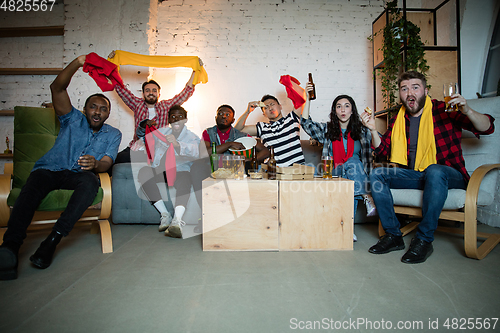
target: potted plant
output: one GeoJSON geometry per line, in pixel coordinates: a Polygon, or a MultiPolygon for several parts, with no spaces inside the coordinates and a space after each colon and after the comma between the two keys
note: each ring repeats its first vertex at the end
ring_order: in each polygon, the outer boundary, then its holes
{"type": "Polygon", "coordinates": [[[388,21],[386,25],[382,30],[375,33],[368,38],[371,40],[379,33],[383,33],[383,42],[381,50],[383,52],[384,62],[383,66],[375,75],[380,75],[382,90],[382,95],[387,109],[397,109],[397,90],[398,92],[397,79],[400,71],[409,70],[415,70],[425,75],[429,68],[425,57],[424,44],[421,40],[420,35],[420,28],[412,22],[405,19],[401,13],[401,9],[397,7],[397,0],[393,0],[386,3],[385,7],[388,17],[388,21]]]}

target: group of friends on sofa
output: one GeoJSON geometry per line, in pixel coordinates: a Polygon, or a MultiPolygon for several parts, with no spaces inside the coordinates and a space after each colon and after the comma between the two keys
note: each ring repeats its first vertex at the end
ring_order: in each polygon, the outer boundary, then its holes
{"type": "MultiPolygon", "coordinates": [[[[183,216],[192,186],[201,207],[201,192],[202,180],[209,176],[211,171],[209,159],[211,144],[215,142],[217,154],[228,154],[230,149],[246,149],[237,139],[246,136],[257,136],[260,140],[256,147],[258,161],[263,163],[269,156],[269,147],[273,146],[278,166],[289,166],[295,163],[305,163],[300,142],[300,127],[314,139],[323,145],[322,155],[334,157],[334,174],[355,182],[355,210],[358,201],[363,199],[369,216],[378,213],[385,233],[368,251],[374,254],[382,254],[406,248],[394,209],[390,188],[423,189],[422,219],[407,252],[400,258],[403,263],[422,263],[433,253],[434,232],[449,189],[456,188],[465,189],[469,178],[461,152],[461,129],[472,131],[476,136],[490,134],[494,131],[494,117],[474,111],[460,94],[453,95],[450,104],[458,107],[458,112],[445,112],[445,102],[429,99],[425,75],[414,71],[402,73],[398,82],[401,107],[398,113],[390,119],[387,131],[382,135],[376,131],[374,113],[366,109],[360,113],[353,98],[347,95],[339,95],[333,100],[328,122],[315,122],[310,116],[310,95],[305,93],[305,103],[284,116],[278,99],[270,95],[263,96],[261,100],[249,102],[246,110],[235,123],[235,111],[230,105],[224,104],[217,108],[215,119],[216,125],[203,131],[201,138],[185,126],[188,119],[187,112],[181,105],[194,93],[194,71],[183,90],[171,99],[159,101],[160,85],[152,80],[143,83],[141,97],[136,96],[122,84],[116,84],[113,88],[134,114],[135,134],[128,147],[118,153],[121,136],[120,130],[104,123],[110,114],[111,104],[108,98],[100,93],[89,96],[81,112],[72,106],[67,89],[74,74],[86,64],[86,55],[81,55],[68,64],[59,74],[50,86],[54,110],[60,121],[60,132],[53,147],[37,162],[13,207],[0,250],[0,280],[17,279],[18,254],[38,204],[51,191],[57,189],[75,190],[67,207],[58,219],[49,235],[30,258],[33,266],[44,269],[50,266],[56,247],[62,238],[68,234],[95,197],[100,185],[96,173],[109,171],[113,164],[148,160],[148,165],[139,170],[138,179],[144,193],[160,214],[159,230],[171,237],[182,238],[183,216]],[[173,215],[166,208],[156,184],[163,182],[176,188],[176,204],[173,215]],[[373,155],[386,156],[401,167],[372,169],[373,155]],[[247,116],[259,106],[268,121],[246,125],[247,116]]],[[[305,88],[307,93],[314,88],[309,82],[305,88]]]]}

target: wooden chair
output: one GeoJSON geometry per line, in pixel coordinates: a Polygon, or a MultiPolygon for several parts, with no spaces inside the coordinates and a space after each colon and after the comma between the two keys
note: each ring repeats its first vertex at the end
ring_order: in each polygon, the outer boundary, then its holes
{"type": "MultiPolygon", "coordinates": [[[[499,194],[495,192],[499,182],[500,158],[500,130],[497,129],[495,133],[485,136],[478,139],[468,131],[463,131],[462,144],[462,149],[467,169],[471,177],[466,190],[452,189],[448,191],[448,196],[439,219],[464,222],[464,229],[439,226],[437,230],[454,233],[463,234],[465,253],[468,258],[483,259],[500,241],[500,234],[477,233],[477,212],[482,207],[492,205],[499,194]],[[478,238],[487,238],[479,247],[478,238]]],[[[396,214],[404,214],[413,217],[422,217],[421,209],[423,190],[390,189],[394,200],[394,207],[396,214]]],[[[487,113],[498,119],[500,115],[500,97],[495,97],[468,101],[469,105],[475,110],[481,113],[487,113]]],[[[400,229],[405,236],[418,226],[418,222],[412,222],[400,229]]],[[[384,235],[384,230],[379,222],[379,235],[384,235]]]]}
{"type": "MultiPolygon", "coordinates": [[[[59,121],[53,109],[45,108],[21,107],[15,107],[14,126],[14,163],[5,163],[4,174],[0,174],[0,237],[3,237],[10,215],[11,209],[35,162],[52,147],[59,131],[59,121]]],[[[113,253],[112,237],[110,225],[108,219],[111,213],[111,182],[108,173],[99,173],[101,187],[93,203],[81,217],[78,223],[91,224],[90,234],[101,233],[102,253],[113,253]]],[[[56,190],[49,193],[40,204],[31,224],[28,230],[39,229],[55,222],[66,206],[73,191],[65,190],[56,190]]]]}

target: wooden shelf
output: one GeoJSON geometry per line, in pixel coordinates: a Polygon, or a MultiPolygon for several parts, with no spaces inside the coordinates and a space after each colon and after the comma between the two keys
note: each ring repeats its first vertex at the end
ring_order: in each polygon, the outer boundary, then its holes
{"type": "Polygon", "coordinates": [[[64,36],[64,26],[42,26],[40,27],[28,27],[0,28],[0,37],[22,37],[43,36],[64,36]]]}
{"type": "Polygon", "coordinates": [[[13,154],[11,153],[12,154],[8,154],[0,153],[0,159],[11,159],[13,158],[13,154]]]}
{"type": "Polygon", "coordinates": [[[0,110],[0,116],[14,116],[14,110],[0,110]]]}
{"type": "Polygon", "coordinates": [[[62,68],[0,68],[0,75],[58,75],[62,70],[62,68]]]}

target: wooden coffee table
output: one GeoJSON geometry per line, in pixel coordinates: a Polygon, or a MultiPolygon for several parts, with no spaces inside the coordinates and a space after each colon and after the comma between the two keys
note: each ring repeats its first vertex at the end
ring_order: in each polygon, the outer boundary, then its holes
{"type": "Polygon", "coordinates": [[[353,236],[354,182],[346,179],[338,178],[327,180],[320,179],[306,180],[256,180],[252,179],[238,180],[217,180],[208,178],[203,181],[203,251],[254,251],[353,250],[353,236]]]}

